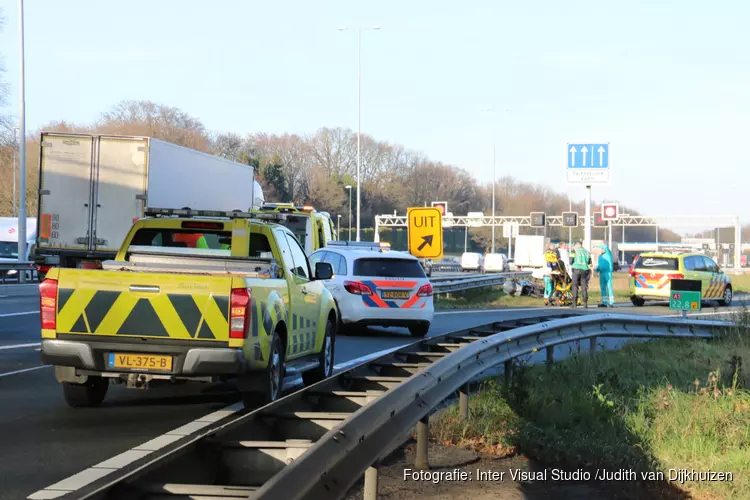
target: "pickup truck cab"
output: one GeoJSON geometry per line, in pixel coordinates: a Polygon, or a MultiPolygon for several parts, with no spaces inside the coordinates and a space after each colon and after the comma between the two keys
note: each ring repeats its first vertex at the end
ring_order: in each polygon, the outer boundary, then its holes
{"type": "Polygon", "coordinates": [[[41,353],[43,363],[54,366],[66,400],[71,406],[96,406],[103,401],[110,382],[127,383],[128,387],[145,388],[154,381],[189,381],[212,382],[234,377],[248,407],[273,401],[281,395],[284,375],[301,375],[307,385],[332,375],[338,311],[323,282],[334,274],[330,264],[318,263],[313,271],[301,245],[286,227],[273,223],[286,215],[159,209],[149,209],[147,218],[135,221],[114,260],[104,262],[101,269],[51,269],[40,286],[42,342],[41,353]]]}

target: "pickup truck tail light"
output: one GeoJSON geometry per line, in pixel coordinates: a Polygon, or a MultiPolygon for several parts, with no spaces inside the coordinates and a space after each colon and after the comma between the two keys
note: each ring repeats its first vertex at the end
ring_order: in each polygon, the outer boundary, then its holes
{"type": "Polygon", "coordinates": [[[433,295],[433,289],[432,285],[429,283],[425,285],[424,285],[418,290],[417,295],[417,296],[422,297],[428,297],[433,295]]]}
{"type": "Polygon", "coordinates": [[[247,337],[247,329],[250,323],[251,307],[251,294],[247,289],[241,288],[232,290],[230,300],[230,326],[229,339],[243,339],[247,337]]]}
{"type": "Polygon", "coordinates": [[[56,330],[56,311],[58,288],[58,280],[46,279],[39,285],[40,293],[40,305],[41,327],[43,329],[56,330]]]}
{"type": "Polygon", "coordinates": [[[367,285],[360,282],[344,281],[344,287],[349,293],[357,295],[366,295],[368,296],[373,294],[372,289],[367,285]]]}

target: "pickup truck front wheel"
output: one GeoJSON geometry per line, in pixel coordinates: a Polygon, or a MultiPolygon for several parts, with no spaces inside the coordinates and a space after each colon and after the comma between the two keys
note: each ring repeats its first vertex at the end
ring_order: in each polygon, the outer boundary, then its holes
{"type": "Polygon", "coordinates": [[[97,376],[89,376],[87,382],[83,384],[79,384],[67,382],[62,383],[64,397],[68,405],[72,407],[92,407],[99,406],[103,401],[106,395],[109,385],[109,381],[105,378],[97,376]]]}
{"type": "Polygon", "coordinates": [[[321,381],[331,376],[333,372],[334,362],[335,340],[335,335],[334,323],[329,319],[326,326],[324,343],[321,351],[318,356],[319,366],[302,374],[302,378],[305,385],[308,386],[321,381]]]}
{"type": "Polygon", "coordinates": [[[250,375],[251,379],[246,383],[251,386],[241,388],[243,403],[246,408],[256,408],[270,403],[279,398],[283,390],[284,356],[284,349],[283,344],[278,334],[274,333],[271,343],[270,356],[267,368],[261,372],[256,374],[250,375]]]}

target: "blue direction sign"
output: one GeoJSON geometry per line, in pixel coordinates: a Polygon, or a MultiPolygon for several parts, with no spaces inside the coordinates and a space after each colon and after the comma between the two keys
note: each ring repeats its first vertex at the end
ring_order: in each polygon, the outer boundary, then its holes
{"type": "Polygon", "coordinates": [[[568,143],[566,148],[567,158],[567,171],[566,176],[569,183],[587,184],[598,183],[609,183],[609,143],[568,143]]]}

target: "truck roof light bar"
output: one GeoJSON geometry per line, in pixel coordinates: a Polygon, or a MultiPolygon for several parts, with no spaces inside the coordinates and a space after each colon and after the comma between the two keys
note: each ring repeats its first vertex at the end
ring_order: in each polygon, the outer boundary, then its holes
{"type": "Polygon", "coordinates": [[[246,219],[254,219],[272,221],[282,221],[286,220],[286,214],[278,213],[256,213],[237,211],[192,210],[188,208],[175,209],[150,207],[145,210],[145,216],[150,217],[175,217],[192,218],[196,217],[209,218],[246,219]]]}

